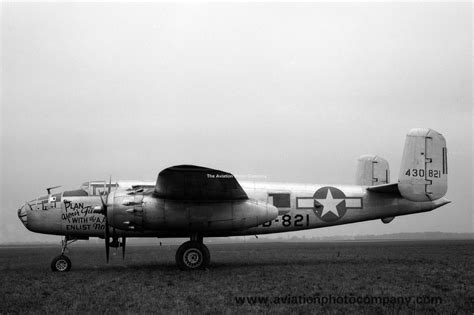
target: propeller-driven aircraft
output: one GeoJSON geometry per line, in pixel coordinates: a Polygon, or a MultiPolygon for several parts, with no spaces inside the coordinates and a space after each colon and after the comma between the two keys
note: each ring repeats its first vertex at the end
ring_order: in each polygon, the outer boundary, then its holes
{"type": "Polygon", "coordinates": [[[254,182],[240,182],[230,173],[209,168],[191,165],[182,165],[166,168],[159,173],[156,182],[102,181],[85,183],[76,190],[52,193],[53,187],[47,189],[48,195],[26,202],[18,211],[18,216],[27,229],[34,232],[64,236],[60,255],[52,260],[51,270],[63,272],[71,270],[71,260],[64,254],[68,245],[74,241],[98,237],[105,239],[106,259],[108,263],[110,247],[121,247],[124,256],[127,237],[181,237],[190,239],[179,247],[176,253],[176,263],[181,270],[205,269],[210,263],[210,253],[203,241],[203,237],[216,237],[267,234],[311,229],[378,219],[387,224],[398,216],[430,211],[451,202],[444,197],[447,191],[447,156],[446,141],[441,134],[431,129],[417,128],[409,131],[406,139],[398,182],[390,183],[388,162],[379,156],[367,155],[359,157],[356,176],[356,185],[351,186],[254,182]]]}

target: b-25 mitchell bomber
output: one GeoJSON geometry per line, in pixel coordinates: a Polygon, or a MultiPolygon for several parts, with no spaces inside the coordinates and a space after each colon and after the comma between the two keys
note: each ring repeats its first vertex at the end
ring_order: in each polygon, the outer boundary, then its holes
{"type": "Polygon", "coordinates": [[[451,202],[444,197],[447,191],[447,151],[445,138],[435,130],[418,128],[410,130],[406,139],[398,182],[390,183],[388,162],[379,156],[369,155],[361,156],[358,161],[355,186],[302,184],[290,184],[263,182],[238,182],[231,173],[193,165],[182,165],[166,168],[159,173],[156,182],[133,182],[113,181],[86,182],[77,190],[52,193],[53,187],[47,189],[48,195],[27,202],[18,211],[18,216],[27,229],[34,232],[64,236],[60,255],[52,260],[51,270],[63,272],[71,270],[71,260],[64,254],[68,245],[74,241],[98,237],[105,239],[106,259],[108,263],[110,247],[121,247],[124,256],[127,237],[181,237],[190,239],[179,247],[176,253],[176,263],[181,270],[204,269],[210,264],[210,253],[203,241],[204,237],[236,236],[265,234],[304,230],[378,219],[387,224],[398,216],[430,211],[451,202]]]}

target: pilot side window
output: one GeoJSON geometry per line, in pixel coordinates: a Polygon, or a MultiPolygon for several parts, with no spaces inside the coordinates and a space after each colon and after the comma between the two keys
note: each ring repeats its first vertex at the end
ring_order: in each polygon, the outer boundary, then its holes
{"type": "Polygon", "coordinates": [[[269,193],[268,195],[269,199],[269,203],[273,204],[275,207],[280,208],[290,208],[290,193],[269,193]]]}
{"type": "Polygon", "coordinates": [[[103,184],[99,185],[92,185],[93,189],[93,195],[95,196],[100,195],[104,195],[106,191],[105,185],[103,184]]]}

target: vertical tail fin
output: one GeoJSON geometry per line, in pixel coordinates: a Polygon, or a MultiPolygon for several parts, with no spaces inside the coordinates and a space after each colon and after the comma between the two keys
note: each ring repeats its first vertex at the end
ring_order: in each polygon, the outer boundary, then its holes
{"type": "Polygon", "coordinates": [[[389,165],[387,161],[379,156],[375,155],[364,155],[359,157],[358,162],[356,176],[356,184],[359,185],[367,186],[382,185],[390,183],[390,178],[389,165]]]}
{"type": "Polygon", "coordinates": [[[398,188],[403,197],[409,200],[416,201],[427,201],[439,199],[445,195],[447,191],[447,175],[448,171],[447,164],[447,151],[445,138],[439,133],[431,129],[423,128],[416,128],[409,131],[407,135],[403,155],[399,177],[398,188]]]}

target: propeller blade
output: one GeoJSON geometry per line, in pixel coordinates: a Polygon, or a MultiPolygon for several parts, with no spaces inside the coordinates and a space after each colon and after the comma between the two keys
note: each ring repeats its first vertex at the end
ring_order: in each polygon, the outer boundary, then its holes
{"type": "Polygon", "coordinates": [[[124,236],[122,236],[122,249],[123,261],[125,257],[125,255],[126,241],[126,237],[124,236]]]}
{"type": "Polygon", "coordinates": [[[105,216],[106,214],[106,204],[104,200],[103,199],[102,195],[100,195],[100,199],[102,204],[102,208],[100,209],[100,213],[104,214],[105,216]]]}
{"type": "MultiPolygon", "coordinates": [[[[107,213],[107,209],[108,205],[107,206],[109,196],[111,191],[112,180],[112,176],[110,174],[109,179],[109,184],[106,195],[105,200],[105,202],[101,194],[100,196],[102,204],[102,212],[105,217],[105,240],[106,258],[106,262],[109,263],[110,249],[110,235],[108,217],[107,213]]],[[[113,228],[113,239],[116,239],[115,228],[113,228]]]]}
{"type": "Polygon", "coordinates": [[[112,182],[111,184],[112,181],[112,178],[110,174],[109,179],[109,183],[107,195],[110,194],[112,182]]]}
{"type": "Polygon", "coordinates": [[[109,263],[109,258],[110,246],[109,240],[110,242],[109,227],[108,221],[106,216],[105,227],[105,239],[106,257],[106,262],[109,263]]]}

